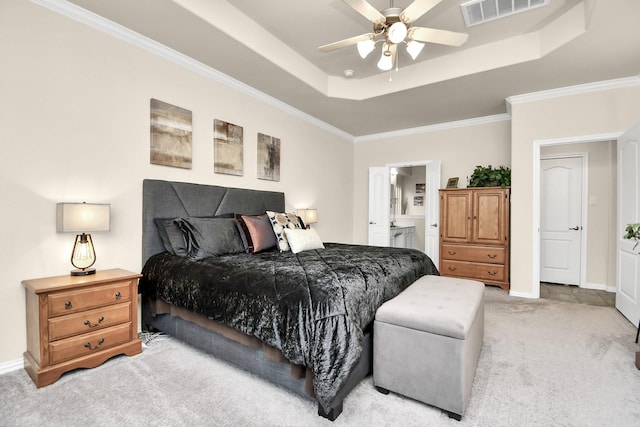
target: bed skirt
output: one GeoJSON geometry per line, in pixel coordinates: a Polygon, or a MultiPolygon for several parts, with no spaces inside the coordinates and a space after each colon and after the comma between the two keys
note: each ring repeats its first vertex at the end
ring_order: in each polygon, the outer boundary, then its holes
{"type": "MultiPolygon", "coordinates": [[[[282,355],[279,350],[263,343],[255,337],[248,336],[217,322],[160,301],[151,301],[147,300],[142,302],[142,329],[161,331],[207,353],[269,381],[307,399],[315,400],[313,392],[313,380],[311,371],[303,366],[290,363],[282,355]]],[[[318,404],[318,414],[333,421],[342,411],[343,400],[354,387],[372,371],[373,360],[371,327],[367,327],[364,334],[363,352],[359,361],[346,383],[331,403],[329,411],[324,411],[318,404]]]]}

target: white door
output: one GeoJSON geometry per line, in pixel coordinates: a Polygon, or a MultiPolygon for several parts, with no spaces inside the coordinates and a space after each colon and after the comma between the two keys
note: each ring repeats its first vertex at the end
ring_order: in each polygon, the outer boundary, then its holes
{"type": "Polygon", "coordinates": [[[385,247],[390,245],[390,172],[388,167],[371,167],[369,173],[369,215],[368,238],[368,244],[372,246],[383,246],[385,247]]]}
{"type": "Polygon", "coordinates": [[[573,285],[580,285],[582,238],[583,232],[582,221],[583,191],[582,186],[583,174],[581,157],[566,157],[560,158],[541,159],[541,167],[540,198],[541,204],[540,281],[545,282],[573,285]]]}
{"type": "Polygon", "coordinates": [[[637,125],[619,138],[617,143],[618,175],[618,210],[617,233],[617,267],[616,308],[636,326],[640,318],[640,257],[638,248],[633,251],[634,241],[623,239],[624,231],[628,224],[640,222],[640,198],[639,194],[640,188],[640,125],[637,125]]]}
{"type": "Polygon", "coordinates": [[[435,265],[439,266],[439,213],[439,191],[441,184],[441,161],[433,161],[426,164],[426,173],[425,216],[425,252],[432,260],[435,265]]]}

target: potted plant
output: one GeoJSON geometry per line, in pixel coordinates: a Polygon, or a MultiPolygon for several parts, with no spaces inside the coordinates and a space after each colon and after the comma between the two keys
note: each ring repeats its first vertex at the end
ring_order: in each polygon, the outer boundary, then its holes
{"type": "Polygon", "coordinates": [[[640,223],[636,223],[632,224],[628,224],[625,230],[625,235],[622,237],[625,239],[631,239],[635,240],[635,244],[632,250],[635,250],[638,245],[640,241],[640,223]]]}
{"type": "Polygon", "coordinates": [[[470,178],[468,187],[500,187],[504,188],[511,185],[511,170],[509,167],[501,166],[497,168],[494,168],[490,165],[485,167],[477,165],[470,178]]]}

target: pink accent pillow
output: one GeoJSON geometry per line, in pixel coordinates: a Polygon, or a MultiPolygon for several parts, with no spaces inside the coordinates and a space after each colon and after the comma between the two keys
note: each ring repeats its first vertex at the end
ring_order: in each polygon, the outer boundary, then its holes
{"type": "Polygon", "coordinates": [[[246,252],[251,253],[257,253],[271,248],[277,245],[277,240],[267,214],[257,215],[258,216],[235,214],[236,219],[246,252]]]}

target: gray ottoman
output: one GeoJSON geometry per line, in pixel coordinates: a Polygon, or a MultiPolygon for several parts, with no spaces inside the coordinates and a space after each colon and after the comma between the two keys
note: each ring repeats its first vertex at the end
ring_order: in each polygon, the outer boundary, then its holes
{"type": "Polygon", "coordinates": [[[374,324],[374,358],[373,377],[375,388],[384,393],[392,391],[442,409],[451,417],[460,420],[466,410],[483,341],[484,325],[484,284],[478,281],[429,275],[420,278],[399,295],[383,304],[376,313],[374,324]]]}

